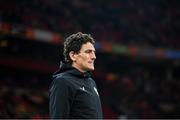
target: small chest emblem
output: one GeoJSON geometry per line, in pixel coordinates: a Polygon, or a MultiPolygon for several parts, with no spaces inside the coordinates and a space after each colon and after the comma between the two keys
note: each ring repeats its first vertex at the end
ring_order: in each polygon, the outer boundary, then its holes
{"type": "Polygon", "coordinates": [[[99,94],[95,86],[94,89],[94,90],[99,97],[99,94]]]}
{"type": "Polygon", "coordinates": [[[86,91],[84,87],[80,87],[80,88],[82,91],[86,91]]]}

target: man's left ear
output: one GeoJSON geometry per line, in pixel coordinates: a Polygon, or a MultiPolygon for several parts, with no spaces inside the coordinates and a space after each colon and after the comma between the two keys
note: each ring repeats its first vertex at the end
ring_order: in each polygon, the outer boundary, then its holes
{"type": "Polygon", "coordinates": [[[77,61],[76,60],[76,58],[77,54],[73,51],[72,50],[69,54],[70,57],[73,62],[77,61]]]}

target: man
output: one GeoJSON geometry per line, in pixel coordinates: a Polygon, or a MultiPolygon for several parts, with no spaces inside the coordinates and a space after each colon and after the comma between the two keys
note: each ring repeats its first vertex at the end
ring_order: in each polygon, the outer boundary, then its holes
{"type": "Polygon", "coordinates": [[[64,43],[64,55],[65,61],[61,62],[60,69],[56,72],[54,73],[53,77],[53,81],[50,88],[50,118],[58,118],[89,119],[101,119],[102,117],[101,103],[95,82],[94,81],[91,77],[90,71],[94,71],[94,62],[96,58],[94,45],[95,43],[93,38],[88,34],[84,34],[80,32],[73,34],[67,38],[66,39],[64,43]]]}

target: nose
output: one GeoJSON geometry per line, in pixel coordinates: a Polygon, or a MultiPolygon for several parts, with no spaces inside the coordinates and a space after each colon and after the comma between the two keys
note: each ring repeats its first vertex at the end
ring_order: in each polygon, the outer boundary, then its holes
{"type": "Polygon", "coordinates": [[[91,59],[94,60],[96,59],[96,56],[95,52],[92,52],[91,59]]]}

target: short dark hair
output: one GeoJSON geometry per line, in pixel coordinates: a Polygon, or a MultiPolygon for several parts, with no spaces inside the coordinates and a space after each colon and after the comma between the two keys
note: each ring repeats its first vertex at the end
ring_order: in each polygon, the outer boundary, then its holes
{"type": "Polygon", "coordinates": [[[65,39],[64,46],[64,51],[63,53],[65,62],[72,64],[72,61],[69,55],[69,54],[72,50],[74,53],[79,53],[82,46],[84,44],[88,42],[92,43],[94,46],[95,42],[91,35],[89,34],[85,34],[81,32],[78,32],[78,33],[70,35],[70,36],[65,39]]]}

